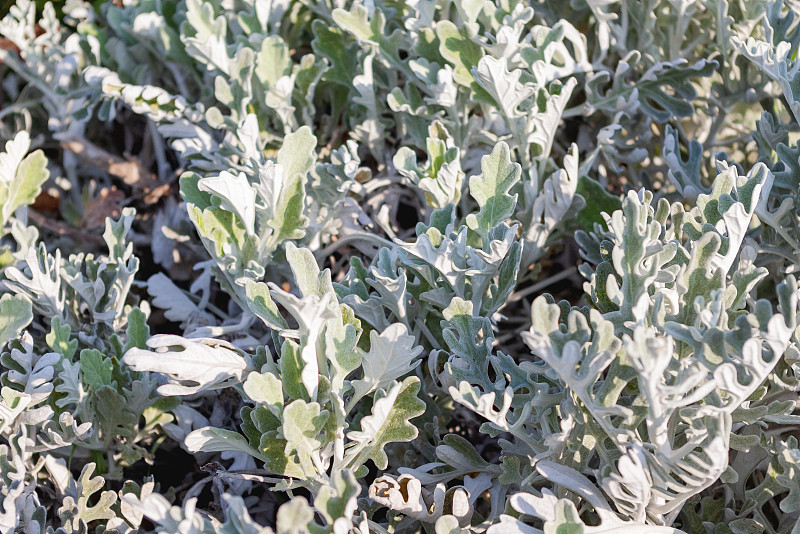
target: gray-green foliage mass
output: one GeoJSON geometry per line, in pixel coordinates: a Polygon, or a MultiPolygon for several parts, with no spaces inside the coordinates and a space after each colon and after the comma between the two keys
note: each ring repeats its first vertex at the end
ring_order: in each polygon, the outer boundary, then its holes
{"type": "Polygon", "coordinates": [[[800,532],[800,138],[800,3],[795,0],[145,0],[39,2],[16,0],[0,23],[0,534],[167,533],[183,534],[622,533],[794,534],[800,532]]]}

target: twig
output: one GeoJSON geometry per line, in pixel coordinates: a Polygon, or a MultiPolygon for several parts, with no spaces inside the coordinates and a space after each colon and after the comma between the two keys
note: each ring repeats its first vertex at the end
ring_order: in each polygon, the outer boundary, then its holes
{"type": "Polygon", "coordinates": [[[60,236],[70,236],[82,241],[91,241],[101,245],[106,243],[101,236],[95,234],[83,232],[73,228],[66,224],[49,218],[42,215],[32,209],[28,209],[28,216],[35,225],[52,232],[60,236]]]}
{"type": "Polygon", "coordinates": [[[398,175],[391,175],[387,176],[370,180],[363,185],[364,192],[368,194],[380,188],[389,186],[395,184],[402,184],[402,176],[398,175]]]}
{"type": "Polygon", "coordinates": [[[148,120],[147,125],[149,136],[152,142],[152,146],[157,165],[159,181],[164,182],[169,174],[171,169],[171,166],[167,160],[164,141],[160,133],[158,132],[156,123],[151,120],[148,120]]]}
{"type": "Polygon", "coordinates": [[[218,337],[229,334],[246,331],[249,326],[255,321],[256,316],[248,310],[245,309],[239,322],[235,324],[220,326],[206,326],[200,327],[184,336],[188,338],[213,337],[218,337]]]}
{"type": "Polygon", "coordinates": [[[392,248],[396,246],[394,243],[378,235],[362,231],[356,231],[335,241],[323,249],[315,253],[315,256],[325,258],[342,246],[355,241],[365,241],[372,242],[377,248],[384,247],[392,248]]]}
{"type": "Polygon", "coordinates": [[[268,484],[275,484],[288,483],[290,487],[298,487],[296,482],[289,479],[276,477],[264,476],[265,470],[237,470],[229,471],[224,469],[219,462],[211,462],[203,466],[199,469],[208,473],[215,479],[222,479],[243,480],[252,482],[256,482],[268,484]]]}
{"type": "Polygon", "coordinates": [[[268,483],[273,484],[282,483],[286,481],[286,479],[269,477],[261,475],[245,473],[246,472],[237,472],[218,470],[212,473],[214,477],[220,478],[242,480],[254,482],[268,483]]]}
{"type": "Polygon", "coordinates": [[[193,484],[184,496],[182,503],[184,507],[188,500],[197,496],[201,493],[204,487],[209,481],[213,480],[212,476],[210,475],[205,477],[193,484]]]}
{"type": "Polygon", "coordinates": [[[573,267],[554,275],[544,279],[537,283],[524,289],[514,293],[510,296],[507,302],[515,302],[520,300],[531,294],[538,292],[551,285],[571,276],[577,272],[577,267],[573,266],[573,267]]]}
{"type": "Polygon", "coordinates": [[[59,140],[62,147],[75,153],[86,163],[92,165],[130,185],[135,184],[141,180],[150,181],[152,180],[148,171],[141,162],[135,159],[126,159],[111,153],[83,138],[73,134],[64,133],[54,136],[59,140]]]}
{"type": "Polygon", "coordinates": [[[714,119],[709,129],[709,131],[703,144],[709,146],[713,146],[716,141],[717,135],[724,126],[728,113],[725,108],[719,108],[719,111],[717,115],[714,119]]]}

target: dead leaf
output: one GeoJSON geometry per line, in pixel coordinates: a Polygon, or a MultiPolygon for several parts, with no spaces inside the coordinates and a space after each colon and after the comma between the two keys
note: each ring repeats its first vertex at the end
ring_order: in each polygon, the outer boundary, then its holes
{"type": "Polygon", "coordinates": [[[155,176],[137,157],[126,154],[122,157],[113,154],[81,137],[62,135],[59,138],[62,147],[75,153],[85,162],[121,180],[135,189],[135,198],[142,198],[146,205],[155,204],[172,190],[172,183],[162,184],[155,176]]]}
{"type": "Polygon", "coordinates": [[[59,209],[60,197],[58,190],[52,189],[50,191],[44,190],[38,195],[33,204],[32,207],[40,212],[53,213],[58,213],[59,209]]]}
{"type": "Polygon", "coordinates": [[[14,42],[9,40],[5,38],[0,38],[0,48],[18,53],[20,52],[19,48],[14,42]]]}
{"type": "Polygon", "coordinates": [[[144,201],[146,205],[156,204],[160,199],[168,194],[172,188],[172,184],[166,183],[157,186],[147,192],[144,197],[144,201]]]}
{"type": "Polygon", "coordinates": [[[62,147],[73,152],[79,156],[87,163],[92,165],[109,174],[120,179],[127,185],[134,185],[144,178],[149,178],[149,172],[135,159],[125,159],[119,156],[112,154],[83,138],[72,136],[60,136],[60,142],[62,147]]]}
{"type": "Polygon", "coordinates": [[[89,229],[104,226],[106,217],[116,218],[120,215],[123,202],[127,196],[123,192],[112,186],[111,188],[102,188],[97,196],[84,205],[83,214],[81,225],[83,229],[89,229]]]}

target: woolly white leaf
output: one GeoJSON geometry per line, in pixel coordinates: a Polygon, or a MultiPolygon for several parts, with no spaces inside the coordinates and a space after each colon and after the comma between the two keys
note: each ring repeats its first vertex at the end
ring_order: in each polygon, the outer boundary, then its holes
{"type": "Polygon", "coordinates": [[[193,431],[185,437],[184,443],[188,451],[193,453],[198,452],[219,452],[234,451],[243,452],[247,454],[265,460],[264,456],[258,451],[250,447],[245,437],[238,433],[227,430],[207,426],[193,431]]]}
{"type": "Polygon", "coordinates": [[[182,290],[178,287],[163,273],[157,273],[149,278],[147,282],[147,291],[151,298],[151,304],[156,307],[164,310],[165,317],[171,321],[180,322],[187,320],[192,316],[199,313],[197,306],[186,295],[182,290]]]}
{"type": "Polygon", "coordinates": [[[483,56],[479,62],[477,67],[473,68],[473,73],[479,84],[491,94],[505,116],[510,119],[524,115],[518,108],[522,102],[534,94],[534,85],[519,83],[522,70],[516,69],[509,71],[507,61],[504,57],[497,59],[490,56],[483,56]]]}
{"type": "Polygon", "coordinates": [[[370,334],[370,352],[364,352],[358,349],[362,356],[363,378],[352,382],[355,392],[353,397],[359,399],[367,394],[378,389],[385,388],[395,380],[400,378],[415,368],[419,361],[413,362],[423,349],[420,345],[415,346],[415,338],[407,333],[407,327],[401,323],[394,323],[380,333],[373,330],[370,334]]]}
{"type": "Polygon", "coordinates": [[[146,371],[166,374],[167,383],[158,387],[157,391],[163,395],[190,395],[202,391],[227,386],[226,382],[232,378],[241,379],[248,363],[240,352],[227,342],[209,338],[187,339],[173,335],[156,335],[147,340],[147,345],[156,352],[135,348],[130,349],[123,357],[123,362],[135,371],[146,371]]]}
{"type": "Polygon", "coordinates": [[[431,495],[413,475],[405,474],[396,479],[388,474],[377,479],[370,485],[369,492],[370,499],[381,505],[408,516],[426,523],[432,523],[445,514],[454,515],[464,527],[472,513],[469,503],[469,493],[464,487],[456,487],[445,490],[445,484],[438,484],[431,495]]]}
{"type": "Polygon", "coordinates": [[[255,206],[256,192],[251,186],[246,176],[242,172],[235,175],[223,170],[218,176],[200,179],[198,183],[199,189],[213,194],[221,200],[221,207],[226,210],[235,213],[243,223],[249,235],[255,235],[255,222],[256,210],[255,206]]]}

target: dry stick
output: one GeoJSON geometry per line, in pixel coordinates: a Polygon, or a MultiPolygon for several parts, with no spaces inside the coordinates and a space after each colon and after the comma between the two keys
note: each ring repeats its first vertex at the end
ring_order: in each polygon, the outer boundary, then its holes
{"type": "Polygon", "coordinates": [[[151,120],[148,120],[147,125],[149,136],[151,140],[155,158],[157,163],[158,175],[159,182],[165,182],[170,171],[171,166],[167,159],[164,140],[160,133],[158,132],[156,123],[151,120]]]}
{"type": "Polygon", "coordinates": [[[34,224],[36,224],[39,228],[43,228],[60,236],[70,236],[82,240],[91,241],[100,244],[106,243],[101,236],[94,234],[85,232],[75,229],[68,225],[59,221],[51,219],[38,213],[32,209],[28,209],[28,216],[34,224]]]}
{"type": "Polygon", "coordinates": [[[370,242],[378,248],[383,247],[393,248],[396,244],[376,234],[374,234],[364,231],[354,231],[354,232],[333,242],[321,250],[316,252],[315,256],[323,258],[328,256],[334,252],[340,247],[352,242],[360,240],[370,242]]]}
{"type": "Polygon", "coordinates": [[[577,267],[573,266],[573,267],[540,281],[520,291],[513,293],[507,301],[508,302],[515,302],[520,300],[527,296],[540,291],[555,283],[571,276],[577,272],[577,267]]]}
{"type": "Polygon", "coordinates": [[[209,481],[213,480],[213,476],[209,475],[194,483],[186,493],[183,498],[182,505],[185,506],[189,499],[193,498],[199,495],[202,491],[204,487],[209,481]]]}
{"type": "Polygon", "coordinates": [[[402,184],[402,177],[398,175],[391,175],[389,176],[385,176],[371,180],[362,186],[365,193],[370,193],[380,188],[389,186],[395,184],[402,184]]]}
{"type": "Polygon", "coordinates": [[[214,477],[250,481],[255,482],[270,483],[274,484],[279,483],[286,482],[286,479],[281,478],[269,477],[258,474],[255,474],[259,471],[234,471],[215,470],[210,471],[214,477]]]}
{"type": "Polygon", "coordinates": [[[132,185],[142,180],[149,182],[154,180],[149,176],[149,172],[141,162],[133,158],[127,159],[113,154],[81,137],[64,133],[57,137],[62,147],[75,153],[86,163],[94,166],[121,180],[126,184],[132,185]]]}

